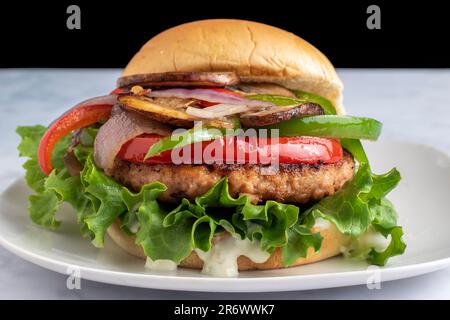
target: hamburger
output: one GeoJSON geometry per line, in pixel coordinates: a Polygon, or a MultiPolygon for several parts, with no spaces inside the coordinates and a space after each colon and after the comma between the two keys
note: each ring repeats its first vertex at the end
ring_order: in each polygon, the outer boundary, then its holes
{"type": "Polygon", "coordinates": [[[395,208],[385,197],[401,180],[396,168],[384,174],[373,173],[360,140],[376,140],[381,133],[381,123],[373,119],[345,115],[342,92],[343,85],[330,61],[316,48],[296,35],[274,27],[251,21],[221,19],[190,22],[167,30],[150,39],[129,62],[110,94],[86,100],[71,108],[49,126],[18,127],[17,131],[23,139],[19,147],[20,155],[29,158],[24,164],[26,182],[36,192],[29,197],[30,217],[35,223],[54,230],[61,224],[55,215],[63,201],[72,205],[82,235],[90,239],[95,246],[102,248],[106,234],[120,247],[132,255],[147,259],[146,266],[151,269],[195,268],[213,276],[236,276],[239,270],[284,268],[316,262],[338,255],[367,260],[369,264],[384,265],[390,257],[404,253],[405,247],[395,208]]]}

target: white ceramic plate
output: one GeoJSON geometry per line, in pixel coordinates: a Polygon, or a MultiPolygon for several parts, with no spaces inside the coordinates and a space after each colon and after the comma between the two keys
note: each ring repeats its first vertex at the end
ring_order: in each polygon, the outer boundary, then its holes
{"type": "Polygon", "coordinates": [[[447,155],[428,147],[417,145],[381,141],[367,146],[368,154],[375,172],[385,172],[395,165],[400,171],[403,178],[398,188],[392,192],[390,198],[397,208],[400,216],[400,224],[404,226],[405,238],[408,246],[405,255],[394,258],[376,274],[367,264],[338,257],[310,265],[278,270],[241,272],[239,278],[215,278],[202,275],[199,271],[182,269],[172,273],[157,273],[144,271],[144,261],[130,256],[119,249],[110,239],[106,239],[105,249],[97,249],[80,236],[73,213],[69,207],[64,207],[58,216],[63,222],[61,229],[56,232],[45,230],[34,224],[28,219],[27,208],[27,197],[30,192],[23,180],[19,180],[8,188],[0,198],[0,244],[20,257],[46,268],[62,273],[70,272],[75,267],[80,269],[81,278],[115,284],[151,288],[178,290],[226,292],[251,292],[301,290],[365,284],[369,278],[375,276],[383,281],[405,278],[434,271],[450,265],[450,233],[448,229],[450,222],[450,159],[447,155]]]}

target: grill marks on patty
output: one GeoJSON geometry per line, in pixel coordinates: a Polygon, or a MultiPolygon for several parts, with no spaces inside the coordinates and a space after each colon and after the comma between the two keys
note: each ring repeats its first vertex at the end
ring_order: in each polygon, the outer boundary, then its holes
{"type": "Polygon", "coordinates": [[[317,201],[338,191],[354,174],[354,161],[350,153],[344,152],[344,156],[339,162],[332,164],[307,165],[303,164],[280,164],[278,172],[274,174],[264,174],[263,167],[256,165],[156,165],[134,164],[119,159],[115,160],[114,167],[106,173],[134,191],[139,191],[144,184],[156,181],[164,183],[169,189],[160,195],[159,200],[166,202],[176,202],[184,197],[191,200],[206,193],[215,183],[223,177],[227,176],[231,195],[236,197],[242,194],[249,195],[253,203],[269,200],[273,200],[286,203],[306,203],[310,201],[317,201]]]}

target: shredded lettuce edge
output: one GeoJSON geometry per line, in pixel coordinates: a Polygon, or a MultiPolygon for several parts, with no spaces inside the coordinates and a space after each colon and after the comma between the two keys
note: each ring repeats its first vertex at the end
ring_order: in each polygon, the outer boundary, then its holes
{"type": "Polygon", "coordinates": [[[353,179],[349,181],[335,195],[327,197],[303,211],[296,205],[267,201],[263,204],[254,205],[246,195],[234,198],[230,195],[226,177],[217,182],[208,192],[192,201],[183,199],[177,207],[170,207],[157,201],[158,195],[166,190],[166,186],[158,181],[143,186],[139,193],[134,193],[105,174],[94,163],[91,148],[85,146],[76,150],[75,154],[85,165],[79,177],[71,177],[61,162],[70,139],[63,139],[56,148],[53,159],[56,169],[47,177],[41,172],[37,159],[37,146],[46,128],[42,126],[23,126],[16,129],[22,140],[18,148],[20,155],[29,159],[24,163],[26,182],[36,193],[29,197],[29,214],[33,222],[49,229],[57,229],[61,222],[57,220],[56,215],[62,202],[68,202],[75,211],[82,235],[90,239],[95,247],[102,247],[107,229],[116,219],[120,219],[122,231],[136,236],[136,242],[152,260],[169,259],[178,264],[196,248],[207,252],[211,247],[214,234],[225,231],[240,239],[258,240],[263,251],[271,253],[280,248],[283,265],[290,266],[300,258],[305,258],[311,247],[315,253],[320,250],[323,239],[320,234],[311,232],[317,218],[322,218],[332,223],[343,234],[355,239],[363,235],[370,228],[391,240],[384,250],[378,251],[373,247],[361,248],[352,255],[377,265],[385,265],[389,258],[404,253],[406,246],[402,239],[403,231],[397,224],[397,214],[393,206],[385,197],[400,182],[400,175],[396,169],[382,175],[373,174],[361,147],[356,143],[360,165],[353,179]]]}

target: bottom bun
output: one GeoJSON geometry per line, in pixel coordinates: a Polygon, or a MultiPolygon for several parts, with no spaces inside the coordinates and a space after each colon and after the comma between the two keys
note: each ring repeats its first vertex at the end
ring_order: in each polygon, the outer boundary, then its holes
{"type": "MultiPolygon", "coordinates": [[[[313,248],[309,248],[305,258],[300,258],[290,267],[307,264],[324,260],[337,255],[341,254],[341,248],[347,243],[347,237],[339,232],[332,223],[328,223],[323,226],[316,226],[312,228],[312,232],[320,232],[323,238],[321,249],[315,253],[313,248]]],[[[130,254],[146,260],[143,248],[135,243],[135,237],[127,234],[120,229],[120,221],[116,220],[107,230],[108,234],[117,245],[130,254]]],[[[269,259],[263,263],[256,263],[244,256],[240,256],[237,261],[239,270],[258,270],[285,268],[282,263],[281,253],[281,249],[276,249],[269,259]]],[[[180,266],[188,268],[202,269],[203,262],[194,251],[188,257],[181,262],[180,266]]]]}

